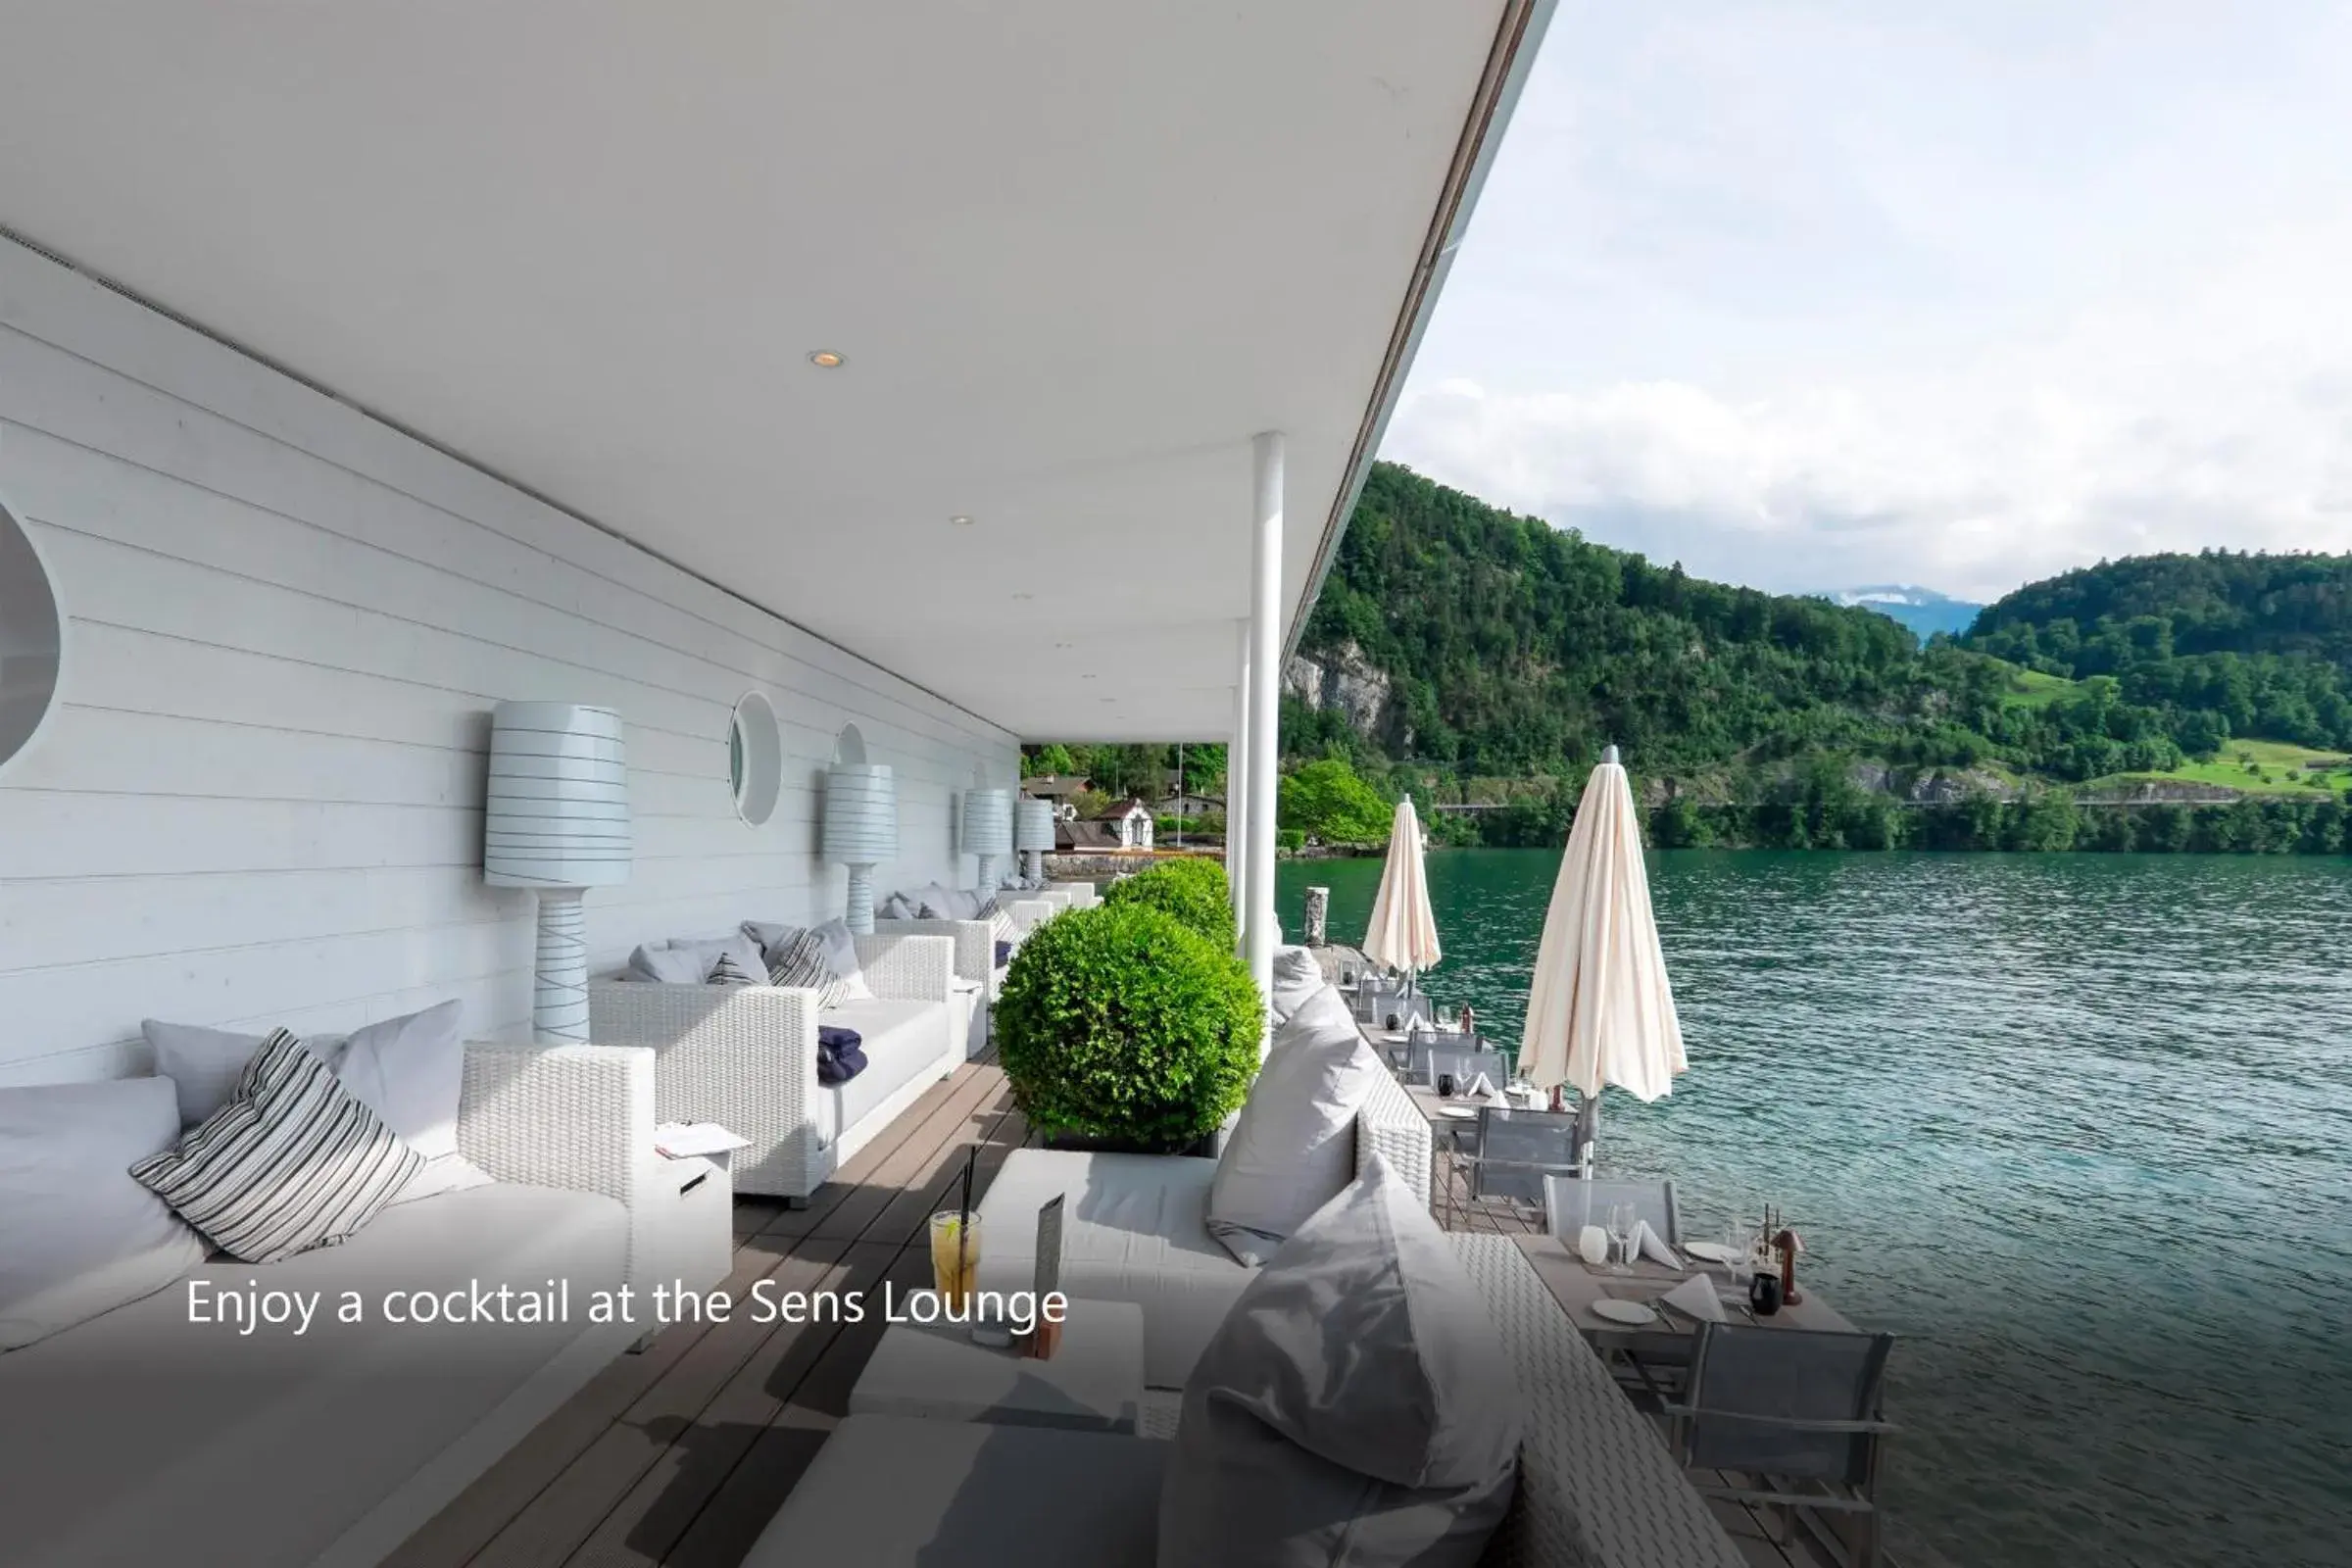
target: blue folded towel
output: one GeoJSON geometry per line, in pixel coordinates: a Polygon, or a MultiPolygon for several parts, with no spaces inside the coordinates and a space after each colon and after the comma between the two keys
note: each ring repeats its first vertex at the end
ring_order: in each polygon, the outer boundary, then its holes
{"type": "Polygon", "coordinates": [[[869,1062],[861,1048],[863,1038],[858,1031],[841,1027],[820,1025],[818,1029],[817,1065],[820,1083],[830,1085],[845,1083],[865,1069],[869,1062]]]}

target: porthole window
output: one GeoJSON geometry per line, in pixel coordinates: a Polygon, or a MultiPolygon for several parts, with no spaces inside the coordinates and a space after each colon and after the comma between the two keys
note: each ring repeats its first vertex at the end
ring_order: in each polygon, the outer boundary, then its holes
{"type": "Polygon", "coordinates": [[[50,581],[29,537],[7,511],[0,508],[0,769],[29,745],[52,709],[59,682],[64,622],[50,581]]]}
{"type": "Polygon", "coordinates": [[[773,707],[762,693],[749,692],[736,704],[729,725],[728,754],[730,784],[737,812],[748,825],[760,826],[771,820],[778,801],[782,777],[782,755],[780,730],[773,707]]]}

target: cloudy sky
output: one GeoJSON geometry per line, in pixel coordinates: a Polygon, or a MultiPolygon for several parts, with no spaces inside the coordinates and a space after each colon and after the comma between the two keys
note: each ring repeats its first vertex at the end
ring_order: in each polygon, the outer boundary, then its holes
{"type": "Polygon", "coordinates": [[[2278,0],[1668,0],[1648,6],[1562,0],[1383,450],[1443,481],[1705,574],[1786,591],[1909,580],[1977,599],[2103,556],[2180,547],[2352,549],[2352,5],[2278,0]]]}

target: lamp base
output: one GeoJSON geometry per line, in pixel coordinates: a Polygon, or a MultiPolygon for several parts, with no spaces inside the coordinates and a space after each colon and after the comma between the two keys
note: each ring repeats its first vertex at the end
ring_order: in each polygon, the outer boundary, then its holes
{"type": "Polygon", "coordinates": [[[977,890],[983,893],[995,892],[999,881],[999,857],[985,854],[977,856],[977,890]]]}
{"type": "Polygon", "coordinates": [[[533,1026],[535,1039],[542,1043],[588,1043],[589,1031],[583,888],[537,889],[538,910],[533,1026]]]}
{"type": "Polygon", "coordinates": [[[851,864],[848,868],[848,887],[845,916],[848,929],[855,934],[872,934],[874,917],[871,864],[851,864]]]}
{"type": "Polygon", "coordinates": [[[1043,879],[1043,864],[1044,851],[1030,850],[1022,853],[1024,868],[1023,873],[1024,877],[1034,883],[1042,885],[1043,879]]]}

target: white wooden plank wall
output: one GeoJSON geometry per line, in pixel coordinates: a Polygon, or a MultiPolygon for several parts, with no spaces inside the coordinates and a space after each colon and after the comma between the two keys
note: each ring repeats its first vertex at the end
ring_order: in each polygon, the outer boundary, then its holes
{"type": "Polygon", "coordinates": [[[239,1026],[345,1029],[458,995],[482,1035],[527,1028],[533,938],[529,897],[481,885],[479,837],[489,707],[502,698],[580,701],[616,707],[626,718],[638,858],[627,886],[591,891],[587,904],[594,961],[611,965],[642,939],[715,932],[747,917],[795,920],[839,912],[845,873],[817,857],[819,786],[837,729],[852,720],[899,777],[903,856],[877,886],[971,877],[974,862],[955,855],[955,805],[977,763],[1007,785],[1018,763],[1012,735],[26,251],[0,241],[0,498],[44,553],[69,623],[61,708],[32,749],[0,773],[0,1083],[62,1080],[142,1071],[141,1017],[239,1026]],[[732,809],[725,739],[732,704],[748,689],[765,691],[785,726],[786,789],[772,822],[749,828],[732,809]]]}

